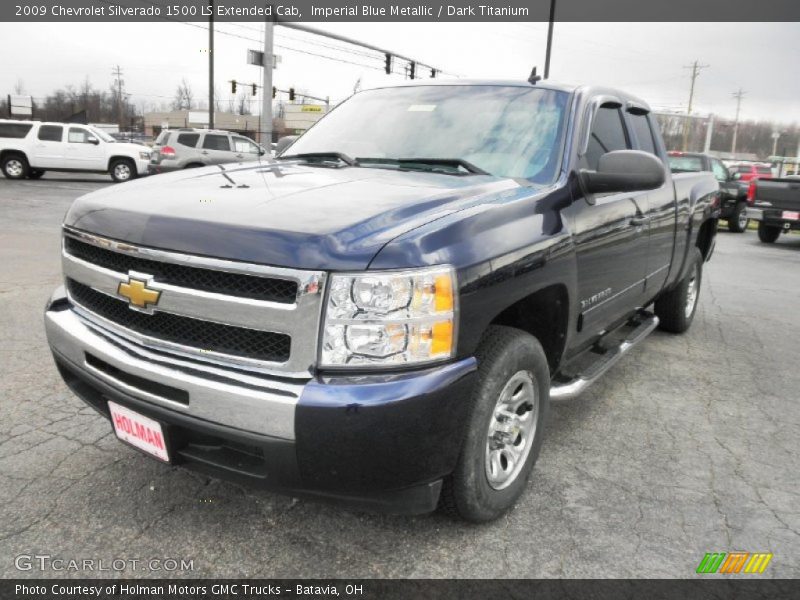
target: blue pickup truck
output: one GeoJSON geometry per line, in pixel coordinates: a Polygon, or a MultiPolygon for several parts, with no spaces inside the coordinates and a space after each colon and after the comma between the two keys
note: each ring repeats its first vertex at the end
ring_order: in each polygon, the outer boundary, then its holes
{"type": "Polygon", "coordinates": [[[46,305],[46,332],[57,366],[70,389],[109,420],[118,438],[159,460],[284,493],[343,501],[371,509],[413,514],[442,509],[473,522],[493,520],[510,508],[527,486],[544,437],[549,403],[578,395],[656,327],[678,334],[688,329],[695,314],[704,264],[712,255],[719,211],[719,186],[711,173],[671,174],[663,142],[647,103],[614,89],[531,82],[471,81],[419,83],[360,92],[332,111],[273,160],[216,166],[157,176],[94,192],[76,200],[64,219],[62,251],[64,282],[46,305]]]}

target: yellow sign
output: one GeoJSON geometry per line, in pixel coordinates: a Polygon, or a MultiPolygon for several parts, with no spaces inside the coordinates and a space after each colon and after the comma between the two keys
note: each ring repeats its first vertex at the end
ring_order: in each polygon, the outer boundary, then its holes
{"type": "Polygon", "coordinates": [[[301,109],[301,112],[322,112],[323,110],[321,106],[315,105],[303,105],[301,109]]]}

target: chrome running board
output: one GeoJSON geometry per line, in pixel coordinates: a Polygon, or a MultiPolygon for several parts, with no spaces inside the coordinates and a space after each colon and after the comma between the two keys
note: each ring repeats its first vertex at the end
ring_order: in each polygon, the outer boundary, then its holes
{"type": "MultiPolygon", "coordinates": [[[[659,322],[658,317],[650,313],[644,312],[637,317],[633,324],[633,328],[619,344],[611,348],[603,350],[596,360],[574,377],[566,381],[551,383],[550,399],[554,401],[562,401],[577,397],[613,366],[629,351],[648,336],[657,326],[659,322]]],[[[599,347],[596,345],[593,350],[596,354],[599,347]]]]}

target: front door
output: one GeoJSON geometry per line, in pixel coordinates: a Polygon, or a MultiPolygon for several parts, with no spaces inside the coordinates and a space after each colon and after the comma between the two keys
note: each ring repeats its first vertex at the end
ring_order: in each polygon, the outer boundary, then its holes
{"type": "MultiPolygon", "coordinates": [[[[648,246],[647,213],[649,209],[647,193],[627,192],[594,195],[590,197],[576,197],[567,213],[571,215],[576,254],[579,322],[577,336],[578,343],[592,339],[622,319],[643,302],[648,246]]],[[[604,106],[596,111],[582,168],[596,170],[600,157],[609,151],[629,149],[631,145],[620,109],[617,105],[604,106]]]]}
{"type": "Polygon", "coordinates": [[[104,158],[105,156],[103,149],[100,145],[102,142],[90,131],[85,128],[76,126],[70,126],[67,133],[67,139],[65,155],[66,168],[90,171],[103,171],[106,167],[104,158]]]}

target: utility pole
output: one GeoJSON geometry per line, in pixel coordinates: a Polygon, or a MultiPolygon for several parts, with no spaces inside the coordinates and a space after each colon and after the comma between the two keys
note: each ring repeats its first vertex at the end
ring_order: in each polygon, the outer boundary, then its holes
{"type": "Polygon", "coordinates": [[[733,137],[732,141],[731,154],[735,154],[736,150],[738,131],[741,103],[742,99],[747,93],[740,88],[737,92],[733,93],[733,97],[737,99],[737,104],[736,115],[734,125],[733,137]]]}
{"type": "Polygon", "coordinates": [[[550,63],[552,47],[553,32],[555,15],[556,0],[551,0],[550,5],[549,19],[545,62],[544,75],[544,79],[549,79],[550,63]]]}
{"type": "Polygon", "coordinates": [[[208,103],[209,103],[208,110],[209,129],[214,129],[215,125],[214,79],[214,0],[210,0],[209,4],[210,8],[209,23],[209,42],[208,61],[209,74],[208,103]]]}
{"type": "Polygon", "coordinates": [[[274,22],[271,17],[266,20],[265,25],[263,59],[262,104],[260,119],[260,142],[268,151],[272,142],[272,99],[271,92],[273,85],[274,51],[273,47],[274,43],[274,22]]]}
{"type": "Polygon", "coordinates": [[[707,123],[706,135],[703,152],[707,154],[710,150],[712,141],[714,126],[715,119],[715,115],[713,113],[709,115],[707,123]]]}
{"type": "Polygon", "coordinates": [[[120,130],[124,129],[123,108],[123,104],[122,87],[124,83],[122,76],[122,71],[118,64],[111,73],[116,76],[116,80],[118,96],[117,100],[118,102],[118,122],[120,130]]]}
{"type": "MultiPolygon", "coordinates": [[[[689,100],[687,111],[687,115],[691,115],[692,113],[695,84],[697,78],[701,70],[709,67],[709,65],[700,65],[696,59],[692,65],[684,66],[685,69],[692,69],[689,100]]],[[[689,119],[684,120],[683,145],[683,150],[687,152],[688,148],[689,124],[689,119]]]]}

